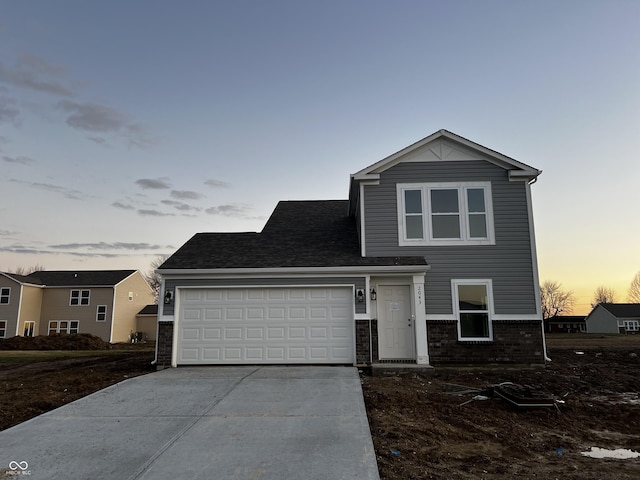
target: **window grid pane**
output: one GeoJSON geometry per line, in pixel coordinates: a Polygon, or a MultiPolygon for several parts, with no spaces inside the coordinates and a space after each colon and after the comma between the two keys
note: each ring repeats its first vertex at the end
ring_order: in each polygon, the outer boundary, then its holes
{"type": "Polygon", "coordinates": [[[485,213],[486,211],[485,205],[484,190],[483,188],[468,188],[467,191],[468,211],[471,213],[485,213]]]}
{"type": "Polygon", "coordinates": [[[460,219],[459,215],[432,215],[432,237],[438,239],[459,239],[461,235],[460,232],[460,219]]]}
{"type": "Polygon", "coordinates": [[[421,215],[408,215],[405,217],[406,237],[408,239],[423,239],[423,220],[421,215]]]}
{"type": "Polygon", "coordinates": [[[461,337],[466,338],[489,338],[489,325],[488,314],[484,313],[460,313],[460,327],[461,337]]]}
{"type": "Polygon", "coordinates": [[[422,214],[422,205],[421,190],[405,190],[405,213],[410,214],[422,214]]]}
{"type": "Polygon", "coordinates": [[[430,194],[431,198],[431,213],[459,213],[458,190],[456,189],[432,189],[430,194]]]}
{"type": "Polygon", "coordinates": [[[469,234],[470,238],[487,238],[486,214],[469,214],[469,234]]]}

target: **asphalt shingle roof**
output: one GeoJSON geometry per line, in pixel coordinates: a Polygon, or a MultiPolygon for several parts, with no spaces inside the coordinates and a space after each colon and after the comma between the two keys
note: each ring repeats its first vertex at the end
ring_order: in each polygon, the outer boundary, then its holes
{"type": "Polygon", "coordinates": [[[53,287],[80,286],[111,286],[115,285],[135,272],[135,270],[101,270],[97,271],[81,270],[69,270],[65,271],[42,271],[34,272],[24,277],[27,282],[53,287]]]}
{"type": "Polygon", "coordinates": [[[355,219],[348,216],[348,200],[322,200],[318,201],[283,201],[279,203],[261,233],[199,233],[195,235],[162,265],[159,269],[208,269],[253,268],[318,267],[410,265],[428,265],[423,257],[361,257],[355,219]]]}
{"type": "Polygon", "coordinates": [[[601,303],[600,305],[606,309],[612,314],[617,317],[621,318],[640,317],[640,303],[601,303]]]}

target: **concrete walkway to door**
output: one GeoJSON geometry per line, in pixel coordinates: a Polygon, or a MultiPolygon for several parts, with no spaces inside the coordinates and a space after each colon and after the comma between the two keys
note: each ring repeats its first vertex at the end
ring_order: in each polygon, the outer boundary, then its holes
{"type": "Polygon", "coordinates": [[[130,379],[4,431],[0,433],[0,476],[18,473],[29,474],[30,479],[197,479],[258,479],[262,480],[305,479],[379,479],[378,472],[357,369],[350,367],[306,367],[199,367],[170,369],[130,379]]]}

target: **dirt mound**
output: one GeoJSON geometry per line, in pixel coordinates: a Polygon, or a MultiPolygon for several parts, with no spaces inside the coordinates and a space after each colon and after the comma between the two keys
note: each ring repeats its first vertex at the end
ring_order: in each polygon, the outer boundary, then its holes
{"type": "Polygon", "coordinates": [[[18,336],[6,339],[0,339],[0,350],[106,350],[111,348],[110,344],[99,337],[88,334],[80,334],[60,335],[59,334],[47,336],[25,337],[18,336]]]}

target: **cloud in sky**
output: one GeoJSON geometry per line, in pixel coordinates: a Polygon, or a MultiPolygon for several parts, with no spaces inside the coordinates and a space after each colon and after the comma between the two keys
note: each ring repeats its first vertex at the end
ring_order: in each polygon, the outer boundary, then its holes
{"type": "Polygon", "coordinates": [[[134,210],[135,208],[134,206],[117,201],[116,201],[112,203],[112,206],[125,210],[134,210]]]}
{"type": "Polygon", "coordinates": [[[107,144],[107,140],[105,138],[96,136],[88,136],[87,139],[99,145],[105,145],[107,144]]]}
{"type": "Polygon", "coordinates": [[[78,190],[68,188],[63,186],[46,183],[36,182],[30,182],[22,180],[16,179],[10,179],[11,182],[23,184],[34,188],[48,191],[60,194],[69,199],[78,200],[84,200],[90,197],[86,194],[78,190]]]}
{"type": "Polygon", "coordinates": [[[26,156],[19,156],[13,157],[7,156],[3,156],[2,158],[4,162],[11,163],[25,165],[30,165],[36,162],[35,161],[35,160],[30,158],[26,156]]]}
{"type": "Polygon", "coordinates": [[[85,131],[94,132],[107,133],[116,132],[125,127],[128,121],[128,117],[124,114],[112,108],[102,105],[88,103],[84,104],[69,100],[64,100],[57,103],[61,109],[70,114],[67,118],[67,124],[73,128],[85,131]]]}
{"type": "Polygon", "coordinates": [[[226,204],[208,208],[204,211],[208,214],[214,215],[233,216],[244,216],[251,210],[251,206],[240,204],[226,204]]]}
{"type": "Polygon", "coordinates": [[[66,75],[66,67],[52,64],[38,56],[30,54],[20,54],[13,67],[6,67],[0,62],[0,82],[16,87],[28,89],[59,96],[70,97],[74,96],[76,92],[73,87],[68,84],[69,82],[64,79],[66,75]]]}
{"type": "Polygon", "coordinates": [[[136,243],[128,242],[116,242],[112,243],[102,242],[96,243],[74,243],[50,245],[49,248],[60,250],[75,250],[79,249],[100,250],[130,250],[134,251],[147,250],[157,250],[169,248],[174,248],[171,246],[154,244],[150,244],[145,242],[136,243]]]}
{"type": "Polygon", "coordinates": [[[170,194],[171,197],[184,200],[196,200],[206,197],[199,193],[194,191],[180,190],[172,190],[170,194]]]}
{"type": "Polygon", "coordinates": [[[183,211],[201,211],[201,208],[195,207],[182,202],[171,200],[162,200],[161,203],[172,206],[178,210],[183,211]]]}
{"type": "Polygon", "coordinates": [[[144,189],[167,189],[171,188],[171,184],[169,179],[165,177],[155,179],[151,179],[145,178],[136,180],[135,183],[144,189]]]}
{"type": "Polygon", "coordinates": [[[13,99],[8,97],[0,97],[0,123],[7,122],[5,123],[10,123],[16,126],[19,124],[19,120],[20,112],[15,106],[17,102],[13,99]]]}
{"type": "Polygon", "coordinates": [[[138,213],[141,215],[146,216],[153,216],[160,217],[171,216],[175,216],[175,214],[169,213],[160,212],[160,211],[152,209],[138,209],[138,213]]]}
{"type": "Polygon", "coordinates": [[[231,184],[227,182],[221,181],[214,179],[209,179],[204,182],[204,184],[209,186],[213,188],[228,188],[232,185],[231,184]]]}

